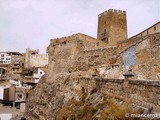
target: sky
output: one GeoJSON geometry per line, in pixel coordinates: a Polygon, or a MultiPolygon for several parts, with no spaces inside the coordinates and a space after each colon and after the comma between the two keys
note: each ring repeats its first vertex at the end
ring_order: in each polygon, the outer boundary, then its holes
{"type": "Polygon", "coordinates": [[[109,9],[126,10],[127,14],[128,36],[130,37],[140,32],[154,24],[160,21],[160,0],[0,0],[0,51],[14,51],[25,52],[25,48],[39,49],[41,53],[46,53],[46,47],[50,44],[50,39],[62,37],[67,36],[78,33],[83,33],[90,36],[95,37],[97,36],[97,30],[98,14],[99,14],[109,9]]]}

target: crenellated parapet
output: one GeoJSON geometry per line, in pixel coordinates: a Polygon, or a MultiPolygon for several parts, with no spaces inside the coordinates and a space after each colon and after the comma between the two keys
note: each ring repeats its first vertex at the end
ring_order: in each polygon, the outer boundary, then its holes
{"type": "Polygon", "coordinates": [[[102,17],[100,16],[105,15],[109,13],[121,14],[126,15],[126,11],[114,9],[110,9],[98,15],[98,17],[102,17]]]}

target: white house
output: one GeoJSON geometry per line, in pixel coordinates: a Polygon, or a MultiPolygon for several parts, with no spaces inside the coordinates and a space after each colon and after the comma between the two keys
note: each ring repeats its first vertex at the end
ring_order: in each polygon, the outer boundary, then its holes
{"type": "Polygon", "coordinates": [[[39,68],[38,68],[37,72],[33,74],[33,77],[35,81],[35,83],[38,83],[43,75],[45,74],[45,72],[39,68]]]}
{"type": "Polygon", "coordinates": [[[0,100],[7,100],[8,93],[9,89],[10,86],[0,86],[0,100]]]}
{"type": "Polygon", "coordinates": [[[7,52],[0,52],[0,63],[3,64],[11,64],[11,55],[7,52]]]}
{"type": "Polygon", "coordinates": [[[0,120],[11,120],[12,118],[12,113],[0,113],[0,120]]]}
{"type": "MultiPolygon", "coordinates": [[[[14,56],[16,56],[17,59],[19,59],[19,58],[17,58],[17,56],[22,56],[22,54],[18,52],[0,52],[0,64],[11,64],[13,60],[12,60],[12,58],[15,59],[15,57],[14,56]]],[[[15,60],[14,61],[15,61],[15,60]]]]}

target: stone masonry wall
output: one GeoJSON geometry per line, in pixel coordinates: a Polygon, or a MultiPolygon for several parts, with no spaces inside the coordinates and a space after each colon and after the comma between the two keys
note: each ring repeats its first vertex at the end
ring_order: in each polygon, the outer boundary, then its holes
{"type": "Polygon", "coordinates": [[[130,69],[130,71],[132,71],[135,76],[135,79],[145,80],[149,79],[156,80],[160,80],[160,64],[159,66],[160,58],[160,33],[156,33],[158,34],[154,34],[138,38],[137,39],[133,38],[123,42],[120,44],[119,45],[117,51],[120,56],[122,64],[124,67],[123,71],[130,69]],[[130,51],[130,53],[129,54],[125,54],[130,51]],[[132,52],[131,50],[132,48],[132,52]]]}
{"type": "Polygon", "coordinates": [[[48,55],[46,54],[36,54],[34,55],[30,55],[30,66],[33,67],[43,67],[47,65],[48,65],[48,55]]]}
{"type": "Polygon", "coordinates": [[[82,64],[83,62],[79,56],[84,51],[89,50],[92,48],[99,49],[103,49],[106,47],[104,43],[96,39],[79,33],[80,34],[78,34],[63,38],[51,40],[51,43],[49,47],[48,46],[49,61],[50,65],[49,66],[49,79],[52,80],[56,77],[57,74],[67,72],[65,73],[70,73],[79,69],[76,70],[76,66],[79,65],[80,61],[82,64]],[[53,73],[50,73],[51,72],[53,73]]]}
{"type": "Polygon", "coordinates": [[[90,93],[93,89],[96,89],[105,95],[109,98],[113,98],[120,102],[129,102],[132,107],[135,108],[141,108],[147,110],[152,108],[154,112],[160,113],[160,81],[144,80],[134,80],[116,79],[103,79],[96,77],[98,78],[91,78],[87,77],[89,78],[81,78],[81,83],[84,88],[85,86],[85,90],[90,93]]]}

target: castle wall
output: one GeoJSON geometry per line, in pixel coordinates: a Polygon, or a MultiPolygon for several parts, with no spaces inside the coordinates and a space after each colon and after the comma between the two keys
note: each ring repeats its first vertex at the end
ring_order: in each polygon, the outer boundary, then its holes
{"type": "Polygon", "coordinates": [[[48,55],[46,54],[38,54],[34,55],[31,55],[30,58],[30,66],[33,67],[43,67],[47,65],[48,65],[48,55]]]}
{"type": "MultiPolygon", "coordinates": [[[[49,66],[50,71],[52,71],[52,74],[49,73],[49,78],[55,78],[57,74],[65,72],[69,73],[75,71],[76,71],[80,68],[77,69],[77,65],[79,66],[83,64],[85,65],[82,66],[87,66],[87,65],[82,62],[85,60],[79,60],[81,55],[83,55],[83,51],[89,50],[95,48],[93,49],[98,49],[102,48],[102,49],[106,47],[105,43],[102,42],[94,38],[87,36],[83,34],[78,34],[67,37],[58,39],[55,39],[51,40],[51,43],[49,47],[48,47],[49,61],[50,65],[49,66]]],[[[85,67],[84,68],[85,70],[85,67]]]]}
{"type": "Polygon", "coordinates": [[[25,66],[26,68],[33,67],[46,67],[44,66],[48,65],[48,60],[49,62],[48,58],[49,60],[48,55],[49,54],[39,54],[39,50],[31,50],[28,48],[27,50],[26,48],[25,59],[25,66]]]}
{"type": "Polygon", "coordinates": [[[160,94],[160,81],[144,80],[127,80],[129,81],[122,79],[109,79],[93,78],[84,78],[86,77],[82,78],[81,77],[80,82],[81,86],[83,86],[86,92],[91,93],[92,90],[95,89],[107,96],[109,98],[113,98],[117,100],[119,102],[127,102],[131,104],[127,104],[133,107],[134,108],[141,108],[147,111],[148,109],[153,108],[153,111],[159,113],[160,111],[160,98],[159,100],[160,94]]]}
{"type": "Polygon", "coordinates": [[[139,37],[146,36],[147,35],[156,33],[160,32],[160,22],[157,23],[150,27],[141,32],[136,35],[135,35],[132,37],[130,38],[139,37]]]}
{"type": "MultiPolygon", "coordinates": [[[[57,74],[63,72],[70,72],[68,73],[80,71],[87,72],[83,75],[91,76],[94,75],[109,79],[122,79],[124,78],[123,74],[125,74],[129,71],[130,72],[134,75],[134,79],[146,80],[149,79],[155,80],[159,80],[159,69],[160,67],[158,63],[160,55],[159,54],[159,40],[160,40],[158,36],[160,34],[154,34],[156,35],[151,35],[142,39],[141,38],[132,40],[123,41],[119,43],[118,48],[114,47],[105,47],[99,43],[97,47],[97,41],[93,39],[88,38],[88,40],[85,39],[84,35],[79,35],[81,36],[77,37],[74,36],[74,40],[70,38],[72,37],[66,38],[64,38],[69,40],[64,43],[63,39],[62,39],[57,40],[61,43],[51,43],[49,52],[48,50],[51,62],[50,60],[51,65],[49,69],[52,69],[55,73],[50,76],[53,77],[57,74]]],[[[57,41],[52,40],[55,42],[57,41]]]]}
{"type": "Polygon", "coordinates": [[[160,59],[160,48],[159,50],[160,42],[160,35],[158,32],[157,34],[149,35],[142,38],[137,38],[137,39],[132,41],[132,39],[127,41],[125,41],[119,45],[118,51],[120,54],[122,60],[122,64],[124,67],[124,71],[123,69],[124,73],[126,69],[130,70],[134,74],[136,79],[146,80],[149,79],[156,80],[160,80],[160,67],[159,63],[160,59]],[[130,51],[131,52],[128,54],[126,54],[126,53],[130,51]],[[135,51],[131,51],[129,50],[133,49],[135,51]],[[127,64],[125,63],[128,62],[127,64]]]}

